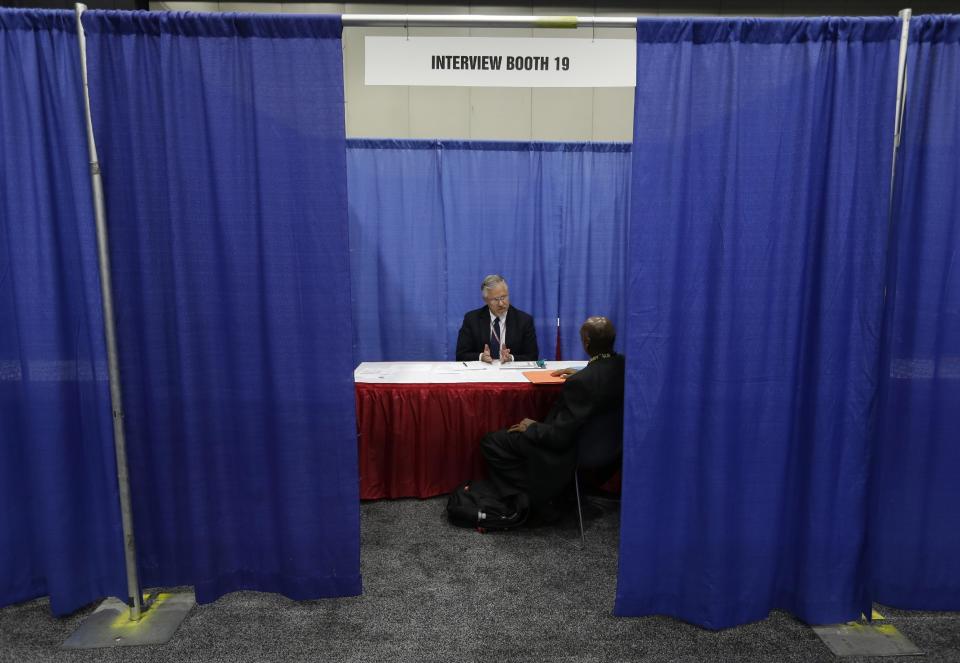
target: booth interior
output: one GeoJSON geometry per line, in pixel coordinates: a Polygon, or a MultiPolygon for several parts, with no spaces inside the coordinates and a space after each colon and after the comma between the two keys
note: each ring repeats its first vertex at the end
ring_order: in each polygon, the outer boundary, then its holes
{"type": "Polygon", "coordinates": [[[354,380],[361,362],[451,362],[463,314],[481,305],[480,282],[490,272],[507,277],[511,302],[534,317],[542,359],[585,360],[578,328],[591,314],[610,317],[627,361],[615,616],[667,615],[713,630],[758,621],[777,608],[810,625],[855,621],[876,603],[912,610],[960,610],[960,444],[960,114],[960,16],[939,14],[839,17],[641,17],[633,27],[579,28],[559,37],[629,40],[635,47],[635,88],[491,88],[364,85],[363,40],[367,35],[558,37],[548,28],[349,28],[339,13],[307,15],[286,4],[276,14],[93,10],[81,13],[86,55],[81,64],[77,15],[69,10],[0,8],[0,536],[0,606],[48,595],[52,613],[64,616],[104,596],[128,597],[115,429],[124,429],[136,565],[143,587],[192,586],[200,604],[246,588],[302,600],[361,595],[360,499],[438,496],[482,471],[478,436],[529,410],[543,414],[557,394],[533,385],[377,384],[354,380]],[[98,238],[98,199],[90,171],[102,178],[102,211],[108,233],[98,238]],[[112,319],[116,337],[115,368],[105,335],[112,319]],[[97,154],[89,150],[84,92],[97,154]]]}

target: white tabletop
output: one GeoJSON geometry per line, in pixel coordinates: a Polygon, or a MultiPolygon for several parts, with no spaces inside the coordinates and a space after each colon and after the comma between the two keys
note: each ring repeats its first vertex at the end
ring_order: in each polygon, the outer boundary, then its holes
{"type": "Polygon", "coordinates": [[[570,367],[580,368],[586,365],[586,361],[549,361],[545,363],[545,369],[541,369],[531,362],[510,362],[502,366],[497,362],[490,364],[476,362],[363,362],[354,370],[355,383],[387,383],[410,384],[439,383],[447,384],[466,383],[525,383],[529,382],[522,372],[530,370],[554,370],[570,367]]]}

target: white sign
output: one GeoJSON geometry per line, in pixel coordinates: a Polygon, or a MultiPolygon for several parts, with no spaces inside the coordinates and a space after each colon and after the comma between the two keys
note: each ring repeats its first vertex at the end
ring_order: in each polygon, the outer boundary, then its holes
{"type": "Polygon", "coordinates": [[[636,82],[636,42],[632,39],[444,37],[404,37],[365,36],[365,85],[519,87],[634,87],[636,82]]]}

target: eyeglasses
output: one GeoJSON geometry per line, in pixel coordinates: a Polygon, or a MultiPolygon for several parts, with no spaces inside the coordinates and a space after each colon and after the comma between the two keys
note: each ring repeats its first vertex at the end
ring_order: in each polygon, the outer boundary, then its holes
{"type": "Polygon", "coordinates": [[[504,295],[502,296],[496,297],[492,297],[487,301],[494,302],[502,303],[505,301],[509,299],[509,295],[504,295]]]}

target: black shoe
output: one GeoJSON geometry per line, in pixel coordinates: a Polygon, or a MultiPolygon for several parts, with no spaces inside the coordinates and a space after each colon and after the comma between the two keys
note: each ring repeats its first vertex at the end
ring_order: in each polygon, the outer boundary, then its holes
{"type": "Polygon", "coordinates": [[[541,526],[554,524],[562,519],[567,511],[556,501],[552,500],[532,507],[528,521],[528,525],[533,526],[541,526]]]}

